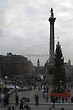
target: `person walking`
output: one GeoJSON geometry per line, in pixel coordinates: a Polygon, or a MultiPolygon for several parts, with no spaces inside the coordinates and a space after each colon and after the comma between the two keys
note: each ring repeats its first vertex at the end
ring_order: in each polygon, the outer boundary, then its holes
{"type": "Polygon", "coordinates": [[[48,102],[48,94],[46,94],[46,102],[48,102]]]}
{"type": "Polygon", "coordinates": [[[15,110],[14,106],[13,105],[11,110],[15,110]]]}
{"type": "Polygon", "coordinates": [[[54,109],[55,105],[55,98],[53,97],[52,103],[53,102],[52,106],[54,109]]]}
{"type": "Polygon", "coordinates": [[[9,106],[9,100],[10,96],[7,92],[6,97],[6,105],[9,106]]]}
{"type": "Polygon", "coordinates": [[[71,102],[73,103],[73,95],[71,98],[71,102]]]}
{"type": "Polygon", "coordinates": [[[1,101],[3,104],[4,97],[4,93],[1,93],[1,101]]]}
{"type": "Polygon", "coordinates": [[[16,100],[15,98],[16,104],[17,106],[19,103],[19,98],[17,94],[16,95],[16,100]]]}
{"type": "Polygon", "coordinates": [[[62,103],[64,103],[64,97],[62,97],[62,103]]]}
{"type": "Polygon", "coordinates": [[[58,100],[60,104],[60,96],[58,99],[58,100]]]}
{"type": "Polygon", "coordinates": [[[20,110],[23,110],[24,106],[23,105],[23,100],[21,100],[20,105],[20,110]]]}
{"type": "Polygon", "coordinates": [[[35,100],[37,106],[39,103],[39,95],[37,95],[39,94],[35,95],[35,100]]]}
{"type": "Polygon", "coordinates": [[[67,104],[67,98],[66,96],[65,101],[67,104]]]}
{"type": "Polygon", "coordinates": [[[11,107],[7,107],[9,108],[6,110],[12,110],[11,107]]]}

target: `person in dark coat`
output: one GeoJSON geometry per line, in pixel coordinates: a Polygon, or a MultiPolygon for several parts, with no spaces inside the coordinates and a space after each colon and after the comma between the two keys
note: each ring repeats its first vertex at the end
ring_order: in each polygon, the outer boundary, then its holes
{"type": "Polygon", "coordinates": [[[9,103],[9,98],[10,96],[7,92],[6,97],[6,104],[8,107],[9,103]]]}
{"type": "Polygon", "coordinates": [[[39,103],[39,95],[37,95],[39,94],[35,95],[35,100],[37,106],[39,103]]]}
{"type": "Polygon", "coordinates": [[[54,109],[55,105],[55,97],[54,96],[52,102],[53,102],[52,106],[54,109]]]}
{"type": "Polygon", "coordinates": [[[73,103],[73,95],[71,98],[71,102],[73,103]]]}
{"type": "Polygon", "coordinates": [[[14,106],[13,105],[11,110],[15,110],[14,106]]]}
{"type": "Polygon", "coordinates": [[[23,100],[21,100],[20,105],[20,110],[23,110],[24,108],[23,104],[23,100]]]}
{"type": "Polygon", "coordinates": [[[64,103],[64,97],[62,97],[62,103],[64,103]]]}
{"type": "Polygon", "coordinates": [[[12,110],[10,106],[7,110],[12,110]]]}
{"type": "Polygon", "coordinates": [[[16,95],[16,105],[20,104],[19,103],[19,98],[17,94],[16,95]]]}
{"type": "Polygon", "coordinates": [[[48,102],[48,94],[46,94],[46,102],[48,102]]]}

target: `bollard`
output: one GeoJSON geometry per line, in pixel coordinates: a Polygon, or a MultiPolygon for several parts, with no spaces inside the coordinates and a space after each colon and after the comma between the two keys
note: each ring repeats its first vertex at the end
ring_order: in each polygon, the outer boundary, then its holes
{"type": "Polygon", "coordinates": [[[64,110],[64,108],[61,109],[64,110]]]}

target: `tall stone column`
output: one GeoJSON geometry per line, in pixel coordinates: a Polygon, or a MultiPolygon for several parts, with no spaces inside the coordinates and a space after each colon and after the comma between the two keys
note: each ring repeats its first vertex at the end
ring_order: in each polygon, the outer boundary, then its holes
{"type": "Polygon", "coordinates": [[[53,65],[54,63],[54,23],[56,19],[55,17],[54,19],[54,15],[52,7],[51,10],[51,15],[49,19],[50,25],[50,52],[49,61],[50,65],[53,65]]]}

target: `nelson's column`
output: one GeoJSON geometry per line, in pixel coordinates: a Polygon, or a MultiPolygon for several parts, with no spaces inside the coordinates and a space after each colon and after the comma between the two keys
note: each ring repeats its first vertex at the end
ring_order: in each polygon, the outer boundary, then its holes
{"type": "Polygon", "coordinates": [[[50,25],[50,46],[49,59],[49,73],[52,74],[53,72],[54,60],[54,23],[56,19],[55,17],[54,19],[54,15],[52,7],[51,9],[51,15],[49,19],[50,25]]]}

